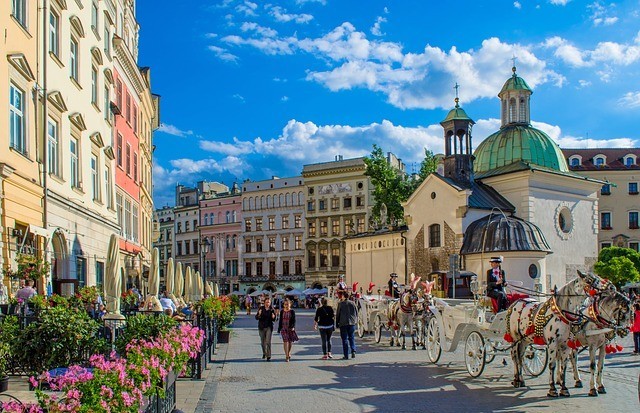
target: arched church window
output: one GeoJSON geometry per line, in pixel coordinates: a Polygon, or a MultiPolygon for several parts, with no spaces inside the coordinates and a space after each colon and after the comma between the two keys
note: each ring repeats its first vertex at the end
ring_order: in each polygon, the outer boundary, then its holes
{"type": "Polygon", "coordinates": [[[521,97],[519,101],[519,122],[523,123],[526,122],[526,101],[524,97],[521,97]]]}
{"type": "Polygon", "coordinates": [[[509,123],[513,123],[516,122],[516,102],[515,98],[511,98],[509,101],[509,123]]]}
{"type": "Polygon", "coordinates": [[[504,123],[508,122],[507,121],[507,104],[506,100],[503,100],[502,103],[502,118],[504,123]]]}

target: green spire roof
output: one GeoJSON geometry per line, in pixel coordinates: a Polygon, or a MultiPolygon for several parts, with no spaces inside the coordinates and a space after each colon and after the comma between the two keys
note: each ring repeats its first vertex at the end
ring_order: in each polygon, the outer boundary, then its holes
{"type": "Polygon", "coordinates": [[[514,90],[526,90],[533,94],[532,89],[528,85],[525,80],[520,77],[516,75],[516,69],[515,65],[512,69],[513,75],[506,81],[501,90],[498,96],[507,91],[514,90]]]}
{"type": "Polygon", "coordinates": [[[474,173],[480,174],[521,161],[563,172],[569,172],[565,157],[557,144],[545,133],[528,125],[511,125],[503,128],[486,138],[477,148],[475,152],[474,173]]]}

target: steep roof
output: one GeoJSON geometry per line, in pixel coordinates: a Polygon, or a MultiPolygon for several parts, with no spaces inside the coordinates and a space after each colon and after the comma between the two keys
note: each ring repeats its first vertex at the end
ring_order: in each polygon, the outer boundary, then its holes
{"type": "Polygon", "coordinates": [[[640,158],[640,148],[604,148],[582,149],[574,149],[569,148],[561,150],[567,160],[574,155],[578,155],[582,158],[581,165],[575,166],[571,166],[569,162],[569,166],[571,170],[577,172],[584,171],[607,170],[636,170],[640,169],[638,162],[640,158]],[[604,166],[596,166],[593,159],[598,155],[605,155],[606,161],[604,166]],[[636,162],[632,165],[626,166],[623,159],[628,155],[636,155],[636,162]]]}

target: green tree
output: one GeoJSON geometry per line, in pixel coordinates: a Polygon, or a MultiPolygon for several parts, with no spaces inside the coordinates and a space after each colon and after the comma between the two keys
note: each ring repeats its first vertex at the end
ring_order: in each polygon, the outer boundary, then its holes
{"type": "Polygon", "coordinates": [[[430,150],[425,149],[425,157],[420,166],[420,170],[417,178],[412,178],[389,164],[382,148],[375,144],[370,156],[364,159],[366,166],[366,175],[370,177],[374,188],[373,194],[375,203],[372,211],[372,215],[376,221],[381,222],[381,212],[382,204],[386,205],[388,221],[396,221],[401,220],[404,216],[404,210],[401,203],[405,202],[428,175],[436,170],[438,159],[430,150]]]}
{"type": "Polygon", "coordinates": [[[634,250],[629,248],[609,247],[601,250],[599,256],[599,261],[593,266],[596,273],[608,279],[615,285],[620,287],[629,282],[633,282],[640,281],[640,254],[634,250]]]}

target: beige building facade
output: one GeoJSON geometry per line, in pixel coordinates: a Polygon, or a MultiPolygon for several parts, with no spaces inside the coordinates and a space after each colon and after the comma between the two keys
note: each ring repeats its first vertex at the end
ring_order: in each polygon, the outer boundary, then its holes
{"type": "Polygon", "coordinates": [[[244,182],[242,188],[242,230],[239,243],[242,253],[240,263],[240,291],[248,293],[270,287],[277,289],[297,288],[301,290],[305,289],[304,261],[305,187],[301,176],[250,182],[244,182]]]}
{"type": "Polygon", "coordinates": [[[340,274],[344,274],[346,267],[345,244],[342,238],[346,235],[365,232],[369,227],[372,205],[372,187],[369,177],[365,176],[366,166],[363,158],[345,159],[338,155],[335,161],[308,165],[304,165],[302,175],[304,180],[306,199],[306,219],[305,266],[306,284],[310,287],[323,287],[335,285],[340,274]]]}
{"type": "Polygon", "coordinates": [[[638,216],[640,212],[639,186],[640,182],[640,148],[601,148],[597,149],[562,149],[571,170],[576,173],[605,183],[598,193],[598,215],[596,219],[598,231],[598,249],[612,246],[627,247],[638,251],[640,243],[640,229],[638,216]]]}

